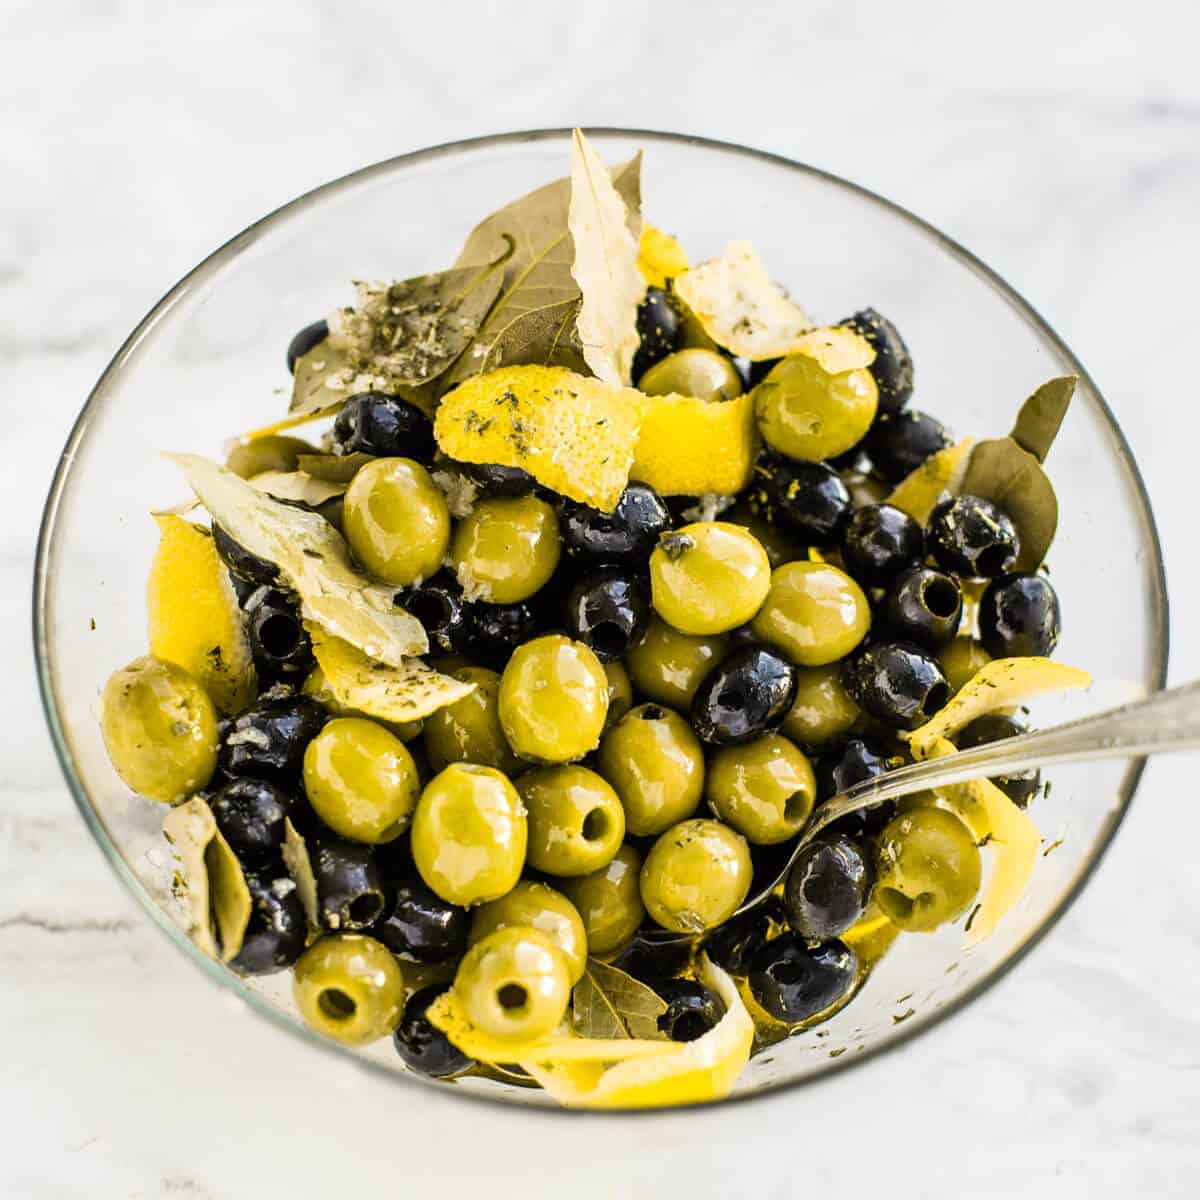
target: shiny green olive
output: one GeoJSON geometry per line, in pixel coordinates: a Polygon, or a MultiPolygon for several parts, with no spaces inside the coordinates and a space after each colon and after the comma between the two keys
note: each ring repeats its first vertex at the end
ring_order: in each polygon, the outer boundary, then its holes
{"type": "Polygon", "coordinates": [[[790,458],[811,462],[819,462],[841,454],[853,447],[863,438],[874,421],[878,400],[877,388],[869,369],[860,368],[834,374],[825,371],[814,358],[804,354],[794,354],[785,358],[773,368],[755,390],[755,410],[759,431],[767,444],[790,458]]]}
{"type": "Polygon", "coordinates": [[[724,633],[750,620],[765,600],[771,583],[771,568],[764,548],[744,527],[725,522],[696,522],[661,536],[650,558],[650,570],[653,608],[662,618],[681,632],[700,636],[724,633]]]}
{"type": "Polygon", "coordinates": [[[745,837],[718,821],[700,818],[682,822],[662,834],[648,853],[640,874],[640,889],[643,903],[650,917],[662,927],[678,933],[696,934],[717,926],[729,919],[747,897],[754,869],[745,837]]]}
{"type": "Polygon", "coordinates": [[[722,635],[701,637],[684,634],[655,615],[651,621],[641,642],[627,653],[625,664],[634,686],[648,698],[682,711],[687,710],[701,681],[724,656],[728,646],[728,639],[722,635]]]}
{"type": "Polygon", "coordinates": [[[579,913],[585,928],[590,953],[595,956],[608,955],[620,948],[633,936],[643,921],[645,910],[640,894],[639,879],[643,858],[633,846],[627,844],[621,847],[609,863],[599,870],[587,875],[561,880],[560,887],[579,913]]]}
{"type": "Polygon", "coordinates": [[[620,796],[629,833],[639,836],[657,835],[673,825],[693,815],[699,805],[704,786],[705,768],[702,746],[688,723],[679,714],[652,702],[633,709],[602,739],[596,766],[620,796]]]}
{"type": "Polygon", "coordinates": [[[527,599],[541,589],[554,573],[561,553],[558,519],[553,507],[531,492],[520,497],[487,499],[477,503],[471,513],[457,525],[451,546],[450,564],[468,597],[491,603],[513,603],[527,599]]]}
{"type": "Polygon", "coordinates": [[[816,799],[816,784],[811,766],[805,755],[787,738],[771,733],[747,744],[724,747],[714,755],[709,765],[705,791],[708,802],[717,815],[754,844],[777,844],[797,835],[809,819],[816,799]]]}
{"type": "Polygon", "coordinates": [[[445,497],[423,466],[406,458],[383,458],[368,463],[357,472],[344,496],[343,523],[346,538],[357,558],[371,574],[391,585],[408,586],[430,576],[441,567],[450,541],[450,516],[445,497]]]}
{"type": "Polygon", "coordinates": [[[972,679],[979,670],[990,661],[991,657],[979,641],[970,637],[956,637],[945,644],[939,652],[937,657],[952,693],[955,694],[972,679]]]}
{"type": "Polygon", "coordinates": [[[120,778],[133,790],[151,799],[170,803],[182,799],[208,784],[216,766],[218,738],[216,710],[201,684],[183,668],[147,655],[114,672],[104,688],[101,703],[101,728],[108,755],[120,778]]]}
{"type": "Polygon", "coordinates": [[[304,753],[303,780],[305,793],[318,818],[337,834],[352,840],[375,844],[392,841],[408,827],[418,799],[420,784],[414,759],[398,737],[368,718],[342,718],[331,719],[308,745],[304,753]]]}
{"type": "Polygon", "coordinates": [[[979,890],[982,870],[981,857],[975,838],[962,820],[942,808],[923,806],[897,815],[884,829],[878,842],[875,899],[882,912],[898,927],[909,932],[928,932],[964,914],[979,890]]]}
{"type": "Polygon", "coordinates": [[[772,572],[769,594],[752,623],[753,632],[764,641],[778,648],[799,666],[819,666],[834,662],[848,655],[866,636],[871,624],[870,604],[861,587],[845,572],[829,563],[803,561],[785,564],[772,572]]]}
{"type": "Polygon", "coordinates": [[[608,709],[606,717],[605,727],[610,728],[629,711],[633,703],[632,685],[625,667],[618,661],[602,664],[608,683],[608,709]]]}
{"type": "Polygon", "coordinates": [[[471,1024],[490,1037],[515,1043],[547,1038],[564,1018],[572,991],[565,957],[546,934],[530,926],[511,926],[495,930],[471,946],[460,963],[453,987],[471,1024]]]}
{"type": "Polygon", "coordinates": [[[367,935],[344,933],[324,937],[309,947],[295,964],[293,975],[293,995],[303,1020],[313,1030],[346,1044],[359,1045],[374,1041],[391,1033],[399,1022],[405,1001],[405,981],[397,960],[380,942],[367,935]]]}
{"type": "Polygon", "coordinates": [[[284,435],[271,435],[236,444],[230,451],[226,460],[226,468],[245,480],[265,472],[293,472],[297,470],[299,456],[320,454],[318,449],[302,439],[284,435]]]}
{"type": "Polygon", "coordinates": [[[584,973],[588,952],[587,938],[582,920],[575,906],[560,892],[540,882],[522,881],[505,897],[481,906],[473,915],[468,941],[472,945],[499,929],[513,927],[531,927],[541,932],[556,946],[566,961],[570,983],[574,985],[584,973]]]}
{"type": "Polygon", "coordinates": [[[744,504],[739,504],[722,514],[722,520],[744,527],[758,540],[767,554],[772,569],[791,561],[808,558],[808,546],[795,537],[783,526],[769,522],[753,512],[744,504]]]}
{"type": "Polygon", "coordinates": [[[412,823],[411,850],[415,866],[427,886],[446,902],[466,906],[494,900],[508,893],[519,880],[525,860],[528,833],[525,809],[512,783],[495,768],[454,762],[434,777],[421,794],[412,823]]]}
{"type": "Polygon", "coordinates": [[[438,771],[453,762],[468,762],[493,767],[511,776],[518,770],[518,760],[507,743],[500,723],[499,710],[500,675],[496,672],[483,667],[462,667],[451,672],[455,679],[475,685],[475,690],[454,703],[438,709],[425,719],[424,742],[432,768],[438,771]]]}
{"type": "Polygon", "coordinates": [[[528,814],[529,836],[527,861],[537,870],[556,876],[579,876],[599,869],[614,857],[625,836],[626,819],[621,800],[611,786],[597,773],[582,766],[566,765],[529,770],[515,782],[528,814]]]}
{"type": "Polygon", "coordinates": [[[708,401],[730,400],[742,392],[741,380],[729,359],[713,350],[701,348],[689,348],[672,353],[644,372],[638,381],[638,389],[649,395],[684,395],[708,401]]]}
{"type": "Polygon", "coordinates": [[[797,691],[792,705],[782,724],[782,732],[789,738],[802,745],[816,747],[824,745],[850,731],[861,717],[861,711],[846,691],[842,683],[840,663],[797,669],[797,691]]]}
{"type": "Polygon", "coordinates": [[[561,635],[546,635],[519,646],[502,673],[499,696],[500,721],[510,747],[522,757],[549,763],[571,762],[582,757],[597,747],[606,718],[608,705],[608,680],[600,663],[588,646],[561,635]]]}

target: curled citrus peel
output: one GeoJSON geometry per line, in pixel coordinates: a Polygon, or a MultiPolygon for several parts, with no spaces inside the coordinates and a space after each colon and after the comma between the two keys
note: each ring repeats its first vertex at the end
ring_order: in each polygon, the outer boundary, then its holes
{"type": "Polygon", "coordinates": [[[975,442],[973,438],[967,438],[932,455],[902,480],[887,497],[885,502],[902,510],[922,525],[927,523],[934,508],[944,496],[958,494],[970,460],[970,455],[975,442]]]}
{"type": "Polygon", "coordinates": [[[638,248],[638,267],[647,284],[659,288],[664,288],[669,280],[689,269],[690,263],[687,255],[679,241],[672,236],[663,232],[644,220],[638,248]]]}

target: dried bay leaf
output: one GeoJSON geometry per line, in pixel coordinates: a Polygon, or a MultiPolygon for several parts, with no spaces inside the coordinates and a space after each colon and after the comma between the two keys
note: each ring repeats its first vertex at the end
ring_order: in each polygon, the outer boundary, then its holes
{"type": "Polygon", "coordinates": [[[254,476],[248,481],[255,489],[279,500],[302,503],[314,508],[335,497],[344,495],[348,484],[315,478],[302,471],[287,472],[277,471],[266,471],[254,476]]]}
{"type": "Polygon", "coordinates": [[[665,1039],[666,1035],[658,1028],[658,1020],[667,1010],[667,1005],[654,990],[619,969],[594,959],[589,959],[583,976],[572,993],[572,1022],[576,1034],[585,1038],[610,1039],[631,1038],[657,1040],[665,1039]]]}
{"type": "Polygon", "coordinates": [[[298,461],[299,469],[315,479],[348,485],[361,468],[374,460],[375,456],[360,452],[345,455],[325,454],[300,455],[298,461]]]}
{"type": "Polygon", "coordinates": [[[282,853],[284,865],[296,888],[311,933],[319,932],[320,927],[317,883],[305,839],[295,828],[289,818],[285,818],[285,835],[282,853]]]}
{"type": "Polygon", "coordinates": [[[1050,379],[1041,385],[1023,404],[1011,434],[1012,440],[1043,463],[1065,418],[1079,378],[1073,375],[1050,379]]]}
{"type": "Polygon", "coordinates": [[[1016,526],[1020,541],[1020,554],[1013,570],[1020,572],[1034,571],[1042,562],[1053,541],[1058,522],[1058,503],[1053,487],[1036,457],[1025,450],[1010,437],[979,442],[973,450],[961,490],[963,494],[980,496],[992,501],[1008,514],[1016,526]]]}

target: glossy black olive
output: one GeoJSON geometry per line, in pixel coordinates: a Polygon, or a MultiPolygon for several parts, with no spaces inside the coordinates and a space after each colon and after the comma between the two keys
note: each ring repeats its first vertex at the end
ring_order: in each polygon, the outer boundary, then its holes
{"type": "Polygon", "coordinates": [[[294,374],[296,361],[318,345],[328,337],[329,327],[326,320],[320,319],[309,324],[298,331],[290,341],[286,351],[286,361],[288,372],[294,374]]]}
{"type": "Polygon", "coordinates": [[[669,292],[661,288],[652,286],[647,288],[645,296],[637,310],[636,325],[640,342],[633,361],[631,375],[635,384],[645,371],[679,348],[682,331],[682,322],[677,304],[669,292]]]}
{"type": "Polygon", "coordinates": [[[763,646],[742,646],[725,657],[701,682],[694,696],[691,709],[692,724],[698,736],[707,743],[720,745],[739,744],[751,741],[780,724],[794,699],[797,683],[795,667],[779,653],[763,646]]]}
{"type": "Polygon", "coordinates": [[[469,625],[463,649],[467,656],[481,665],[501,670],[517,647],[535,636],[540,630],[542,623],[540,606],[533,601],[527,600],[509,604],[490,604],[479,602],[471,604],[468,615],[469,625]]]}
{"type": "Polygon", "coordinates": [[[864,506],[853,513],[845,532],[842,543],[842,555],[846,570],[864,587],[884,587],[904,569],[921,561],[925,551],[924,533],[919,523],[901,509],[885,503],[864,506]]]}
{"type": "Polygon", "coordinates": [[[839,541],[852,513],[852,500],[846,484],[834,469],[827,464],[792,461],[776,454],[763,453],[756,464],[749,494],[751,508],[769,521],[789,529],[810,544],[820,546],[832,545],[839,541]]]}
{"type": "Polygon", "coordinates": [[[865,308],[840,323],[853,329],[866,339],[876,351],[876,358],[869,368],[877,386],[879,411],[883,413],[893,413],[902,409],[911,400],[914,384],[913,363],[906,344],[893,323],[872,308],[865,308]]]}
{"type": "Polygon", "coordinates": [[[284,840],[284,823],[292,807],[292,798],[275,785],[260,779],[242,778],[227,783],[211,798],[210,807],[219,829],[236,856],[245,864],[263,863],[279,856],[284,840]]]}
{"type": "MultiPolygon", "coordinates": [[[[990,713],[979,717],[964,728],[955,740],[959,749],[967,749],[991,743],[1026,732],[1025,726],[1013,718],[1002,714],[990,713]]],[[[1041,773],[1036,768],[1006,776],[992,777],[992,782],[997,786],[1019,807],[1024,810],[1041,785],[1041,773]]]]}
{"type": "Polygon", "coordinates": [[[930,456],[950,444],[950,437],[942,424],[932,417],[916,410],[907,410],[892,414],[884,414],[877,418],[863,443],[877,474],[891,482],[898,482],[918,467],[930,456]]]}
{"type": "Polygon", "coordinates": [[[299,609],[289,595],[277,589],[259,589],[246,601],[247,631],[254,663],[260,679],[266,681],[303,679],[315,666],[311,640],[301,621],[299,609]]]}
{"type": "Polygon", "coordinates": [[[243,975],[258,975],[269,974],[291,966],[300,956],[306,946],[308,931],[307,922],[296,885],[283,871],[262,873],[248,872],[245,877],[251,900],[251,913],[239,952],[230,963],[232,970],[243,975]]]}
{"type": "Polygon", "coordinates": [[[650,599],[648,582],[644,576],[620,567],[603,567],[580,579],[569,592],[565,606],[565,628],[571,637],[586,644],[603,663],[619,660],[641,639],[650,618],[650,599]]]}
{"type": "Polygon", "coordinates": [[[858,840],[844,834],[827,834],[804,846],[790,871],[785,884],[784,901],[788,923],[792,930],[808,943],[821,943],[837,937],[857,922],[864,912],[873,885],[873,869],[871,860],[858,840]]]}
{"type": "Polygon", "coordinates": [[[393,1035],[393,1043],[397,1053],[407,1067],[419,1073],[434,1078],[444,1078],[460,1073],[473,1065],[475,1061],[464,1054],[449,1041],[445,1034],[430,1023],[425,1014],[430,1005],[451,986],[447,983],[425,988],[413,994],[406,1003],[402,1018],[393,1035]]]}
{"type": "Polygon", "coordinates": [[[1019,656],[1049,656],[1057,645],[1061,629],[1061,614],[1057,594],[1047,578],[1033,574],[1014,574],[1000,577],[989,584],[981,600],[979,614],[980,640],[992,658],[1019,656]]]}
{"type": "Polygon", "coordinates": [[[330,833],[325,833],[309,840],[308,847],[317,887],[319,920],[322,928],[332,932],[363,931],[378,921],[387,908],[388,894],[383,874],[369,846],[340,838],[330,833]]]}
{"type": "Polygon", "coordinates": [[[798,935],[786,933],[765,944],[755,957],[748,975],[749,986],[755,999],[767,1012],[782,1022],[795,1023],[808,1020],[826,1011],[847,995],[855,984],[858,963],[854,952],[837,940],[810,949],[798,935]]]}
{"type": "Polygon", "coordinates": [[[426,963],[439,963],[460,957],[466,951],[470,919],[467,910],[442,900],[418,879],[407,879],[394,886],[394,901],[387,913],[371,927],[370,933],[399,957],[426,963]]]}
{"type": "Polygon", "coordinates": [[[431,650],[455,654],[464,648],[471,634],[471,606],[463,599],[461,586],[451,572],[443,570],[417,586],[397,593],[396,604],[405,609],[421,623],[429,639],[431,650]]]}
{"type": "Polygon", "coordinates": [[[513,497],[523,495],[533,489],[535,482],[532,476],[521,468],[494,464],[478,464],[454,462],[453,466],[473,482],[481,495],[491,497],[513,497]]]}
{"type": "MultiPolygon", "coordinates": [[[[905,757],[867,739],[849,738],[840,748],[819,756],[813,764],[817,785],[818,807],[855,784],[875,777],[905,764],[905,757]]],[[[888,803],[848,815],[835,822],[829,829],[855,836],[876,833],[884,827],[894,814],[894,804],[888,803]]]]}
{"type": "Polygon", "coordinates": [[[427,464],[431,462],[435,447],[432,422],[424,412],[408,401],[379,392],[366,392],[350,397],[338,414],[333,426],[333,446],[335,453],[346,455],[359,452],[378,456],[403,457],[427,464]]]}
{"type": "Polygon", "coordinates": [[[657,984],[655,989],[668,1006],[667,1011],[659,1016],[657,1023],[658,1029],[674,1041],[687,1042],[696,1040],[711,1030],[723,1016],[723,1006],[713,991],[697,981],[689,979],[671,979],[657,984]]]}
{"type": "Polygon", "coordinates": [[[327,714],[319,703],[305,696],[278,696],[260,701],[231,722],[220,747],[218,761],[219,769],[227,776],[261,778],[287,787],[295,784],[301,772],[305,748],[326,722],[327,714]]]}
{"type": "Polygon", "coordinates": [[[711,932],[704,943],[704,950],[712,961],[730,973],[742,976],[748,971],[753,958],[772,935],[774,925],[782,922],[784,914],[776,898],[771,896],[765,903],[740,916],[734,917],[711,932]]]}
{"type": "Polygon", "coordinates": [[[929,527],[928,544],[930,553],[943,568],[965,577],[992,578],[1011,570],[1017,560],[1020,549],[1019,536],[1014,524],[1005,512],[989,500],[974,495],[961,495],[944,502],[934,509],[929,527]]]}
{"type": "Polygon", "coordinates": [[[682,972],[690,963],[693,941],[686,936],[654,927],[646,927],[639,930],[612,961],[612,965],[643,982],[653,986],[682,972]]]}
{"type": "Polygon", "coordinates": [[[605,513],[570,500],[564,501],[561,515],[560,532],[567,554],[588,556],[602,561],[641,562],[647,561],[661,534],[672,527],[672,517],[667,505],[655,490],[644,484],[632,483],[627,486],[612,513],[605,513]]]}
{"type": "Polygon", "coordinates": [[[893,635],[902,640],[910,640],[924,646],[935,647],[953,637],[960,623],[963,607],[962,589],[955,576],[924,566],[908,567],[892,581],[881,604],[883,621],[893,635]]]}
{"type": "Polygon", "coordinates": [[[843,684],[853,700],[868,713],[884,724],[900,729],[915,729],[935,714],[950,698],[949,687],[938,661],[916,646],[895,642],[875,642],[858,651],[847,660],[843,669],[843,684]]]}
{"type": "Polygon", "coordinates": [[[256,587],[273,587],[279,582],[279,571],[275,564],[253,554],[235,540],[218,524],[214,522],[212,528],[214,547],[232,576],[256,587]]]}

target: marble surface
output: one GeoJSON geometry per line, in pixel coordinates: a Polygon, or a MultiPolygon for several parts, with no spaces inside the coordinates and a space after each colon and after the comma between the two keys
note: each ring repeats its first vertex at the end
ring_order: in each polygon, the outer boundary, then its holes
{"type": "Polygon", "coordinates": [[[1200,890],[1189,847],[1200,835],[1191,758],[1152,763],[1137,807],[1098,877],[1058,930],[1016,973],[933,1037],[803,1094],[725,1112],[614,1124],[481,1112],[332,1069],[212,990],[135,908],[100,857],[65,792],[34,697],[27,611],[36,522],[59,448],[87,390],[127,331],[166,288],[216,244],[291,196],[356,166],[418,146],[486,131],[576,123],[646,125],[744,141],[838,171],[901,201],[977,251],[1048,316],[1106,391],[1142,464],[1161,524],[1175,607],[1172,678],[1183,681],[1200,670],[1200,641],[1186,602],[1197,576],[1191,485],[1199,427],[1194,360],[1200,161],[1199,10],[1181,0],[1002,5],[850,3],[659,3],[395,5],[354,0],[154,5],[123,0],[7,0],[0,8],[0,112],[0,348],[7,447],[0,549],[0,646],[8,671],[0,708],[0,1194],[9,1197],[331,1197],[347,1184],[368,1194],[543,1194],[708,1197],[888,1193],[907,1196],[1194,1196],[1200,1188],[1200,890]]]}

